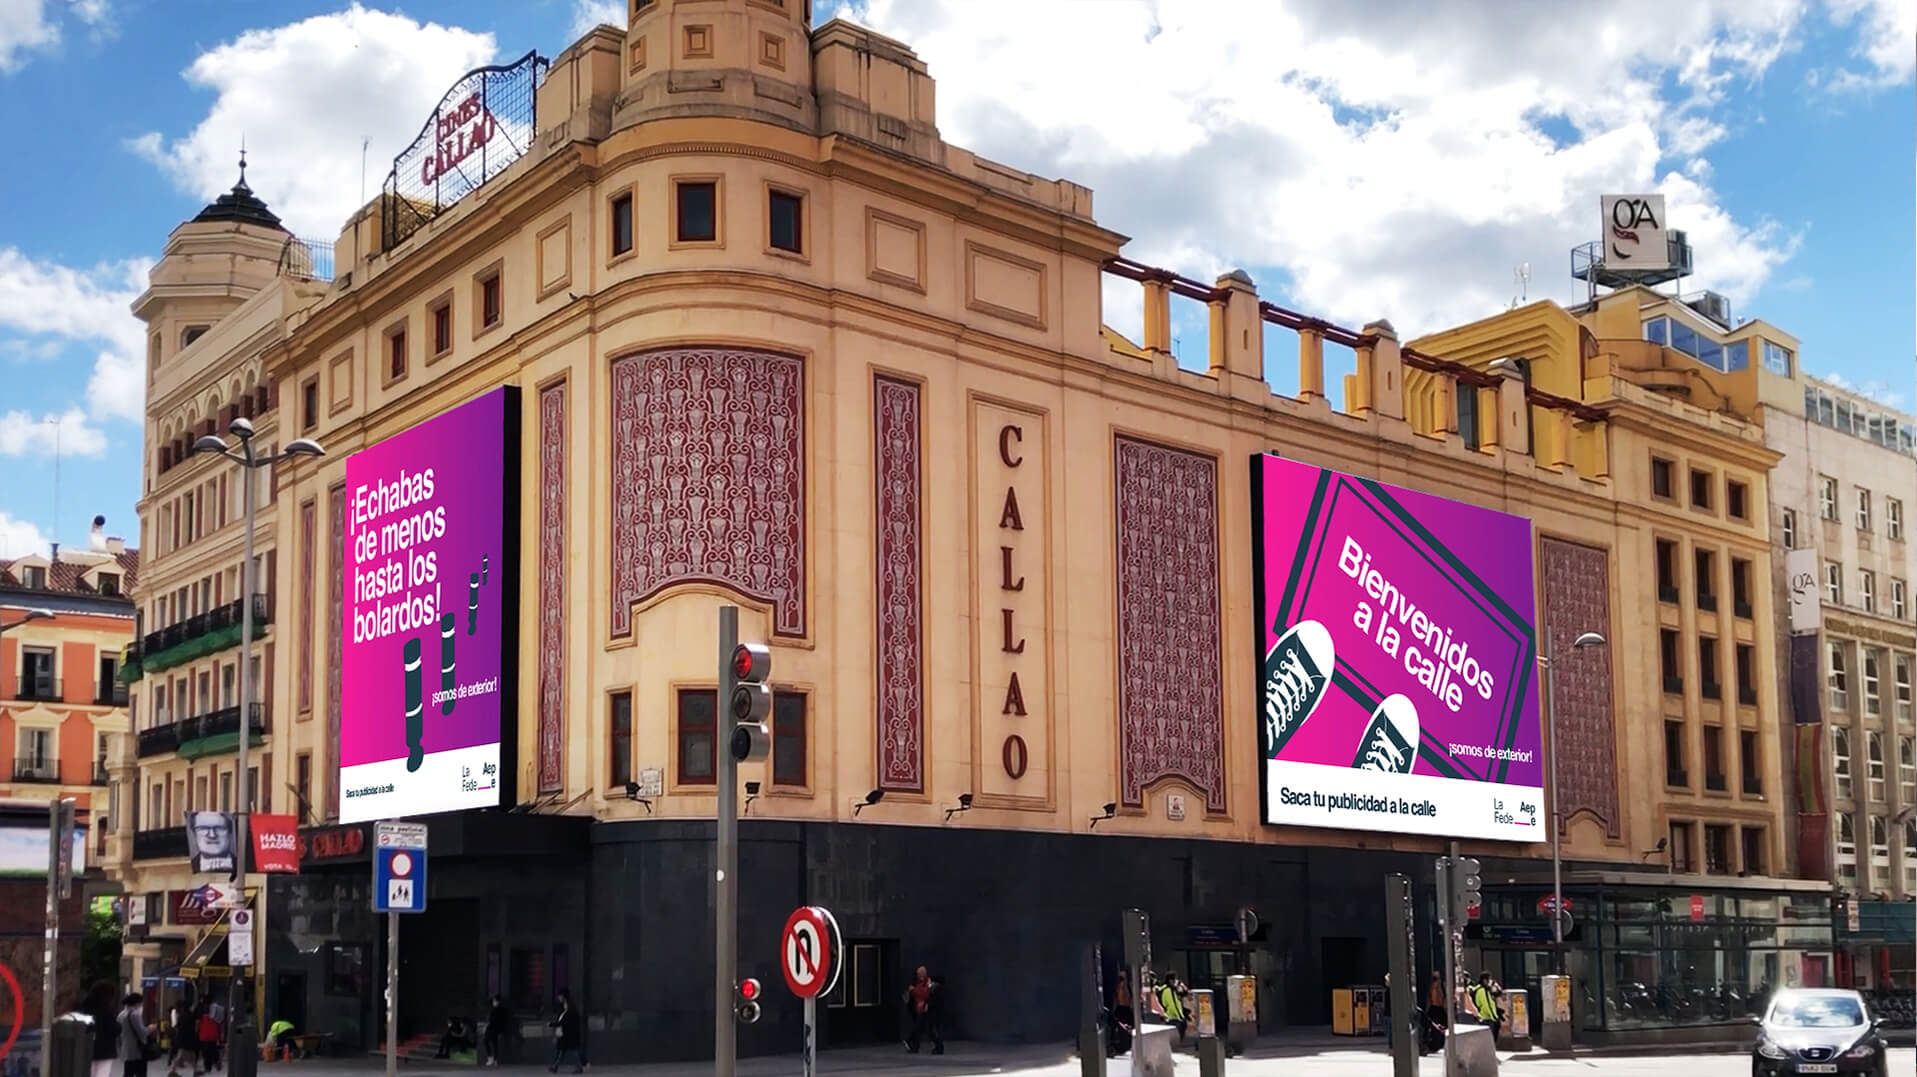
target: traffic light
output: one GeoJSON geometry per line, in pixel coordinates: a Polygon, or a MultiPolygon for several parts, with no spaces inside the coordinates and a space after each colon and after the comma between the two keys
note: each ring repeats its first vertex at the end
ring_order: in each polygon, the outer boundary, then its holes
{"type": "Polygon", "coordinates": [[[750,1024],[755,1023],[761,1016],[760,998],[762,991],[760,981],[755,978],[745,978],[738,982],[735,989],[735,1015],[741,1023],[750,1024]]]}
{"type": "Polygon", "coordinates": [[[770,735],[767,723],[771,711],[772,691],[766,681],[770,674],[771,658],[769,647],[758,643],[740,643],[734,650],[727,672],[731,681],[728,707],[735,725],[730,742],[731,757],[738,762],[760,762],[770,754],[770,735]]]}
{"type": "Polygon", "coordinates": [[[1462,925],[1474,915],[1481,903],[1480,861],[1471,857],[1458,857],[1451,861],[1450,876],[1453,922],[1462,925]]]}

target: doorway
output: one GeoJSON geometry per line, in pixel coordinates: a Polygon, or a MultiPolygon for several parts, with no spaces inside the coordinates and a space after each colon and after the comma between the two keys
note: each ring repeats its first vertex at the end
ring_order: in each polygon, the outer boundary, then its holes
{"type": "Polygon", "coordinates": [[[398,1033],[402,1039],[443,1030],[449,1017],[458,1015],[470,1023],[484,1017],[480,970],[480,903],[478,899],[434,899],[426,912],[400,916],[398,1033]]]}
{"type": "Polygon", "coordinates": [[[846,965],[831,993],[822,998],[820,1043],[829,1047],[899,1043],[903,1033],[900,997],[905,985],[899,970],[899,943],[893,939],[847,939],[844,945],[846,965]]]}
{"type": "Polygon", "coordinates": [[[281,972],[276,974],[271,1005],[268,1016],[270,1021],[284,1020],[290,1022],[297,1031],[310,1031],[307,1018],[306,976],[304,972],[281,972]]]}
{"type": "MultiPolygon", "coordinates": [[[[1370,984],[1366,969],[1366,940],[1361,937],[1333,937],[1321,938],[1321,993],[1317,1008],[1322,1024],[1331,1025],[1331,993],[1333,989],[1370,984]]],[[[1378,982],[1382,982],[1382,977],[1377,977],[1378,982]]]]}

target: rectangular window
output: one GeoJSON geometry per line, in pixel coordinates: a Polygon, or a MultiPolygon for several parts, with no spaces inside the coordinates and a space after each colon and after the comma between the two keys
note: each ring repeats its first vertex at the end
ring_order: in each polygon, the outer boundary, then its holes
{"type": "Polygon", "coordinates": [[[502,306],[503,302],[502,285],[500,275],[496,272],[480,280],[478,284],[481,327],[491,327],[497,325],[503,316],[502,306]]]}
{"type": "Polygon", "coordinates": [[[608,753],[610,765],[609,784],[613,790],[622,790],[633,780],[632,709],[632,694],[626,691],[612,693],[609,699],[608,730],[608,753]]]}
{"type": "Polygon", "coordinates": [[[1831,641],[1827,649],[1827,679],[1828,699],[1830,710],[1839,714],[1848,713],[1848,692],[1846,660],[1844,648],[1839,642],[1831,641]]]}
{"type": "Polygon", "coordinates": [[[1900,541],[1904,539],[1903,524],[1903,503],[1901,499],[1887,498],[1885,504],[1886,532],[1890,539],[1900,541]]]}
{"type": "Polygon", "coordinates": [[[1742,482],[1727,480],[1726,489],[1726,511],[1731,518],[1739,520],[1748,520],[1748,485],[1742,482]]]}
{"type": "Polygon", "coordinates": [[[1749,876],[1763,876],[1767,871],[1767,849],[1766,832],[1765,827],[1746,825],[1741,828],[1742,858],[1741,869],[1743,874],[1749,876]]]}
{"type": "Polygon", "coordinates": [[[1865,612],[1875,612],[1876,606],[1876,598],[1875,575],[1873,571],[1867,570],[1859,570],[1859,599],[1861,607],[1865,612]]]}
{"type": "Polygon", "coordinates": [[[1871,530],[1872,519],[1871,508],[1871,492],[1867,489],[1859,488],[1857,492],[1856,515],[1857,529],[1867,532],[1871,530]]]}
{"type": "Polygon", "coordinates": [[[1792,351],[1766,340],[1762,344],[1762,364],[1766,370],[1786,377],[1790,377],[1792,366],[1792,351]]]}
{"type": "Polygon", "coordinates": [[[1866,716],[1877,716],[1881,714],[1880,670],[1881,652],[1867,648],[1862,650],[1861,661],[1862,672],[1863,710],[1866,716]]]}
{"type": "Polygon", "coordinates": [[[1671,870],[1676,873],[1690,873],[1693,869],[1693,824],[1686,822],[1674,822],[1670,823],[1669,860],[1671,870]]]}
{"type": "Polygon", "coordinates": [[[678,243],[716,242],[717,237],[717,183],[713,181],[682,181],[675,184],[675,232],[678,243]]]}
{"type": "Polygon", "coordinates": [[[1748,620],[1753,617],[1753,563],[1747,559],[1733,558],[1731,562],[1731,569],[1733,589],[1733,612],[1736,617],[1748,620]]]}
{"type": "Polygon", "coordinates": [[[1866,734],[1867,757],[1867,778],[1869,799],[1873,802],[1884,802],[1887,798],[1887,774],[1883,734],[1876,731],[1871,731],[1866,734]]]}
{"type": "Polygon", "coordinates": [[[1898,720],[1907,722],[1913,719],[1912,657],[1906,654],[1897,654],[1893,660],[1896,707],[1896,716],[1898,720]]]}
{"type": "Polygon", "coordinates": [[[1474,451],[1480,449],[1482,445],[1479,417],[1479,392],[1474,386],[1460,386],[1459,391],[1455,394],[1458,413],[1458,431],[1465,447],[1474,451]]]}
{"type": "Polygon", "coordinates": [[[312,783],[311,753],[301,752],[296,756],[296,782],[297,808],[301,825],[311,822],[314,817],[311,807],[312,783]]]}
{"type": "Polygon", "coordinates": [[[1756,706],[1758,702],[1755,671],[1754,648],[1751,644],[1737,643],[1735,649],[1738,703],[1743,706],[1756,706]]]}
{"type": "Polygon", "coordinates": [[[803,212],[804,200],[801,195],[773,189],[769,194],[768,217],[770,246],[774,249],[795,254],[803,254],[803,212]]]}
{"type": "Polygon", "coordinates": [[[1731,827],[1727,825],[1712,824],[1705,827],[1705,854],[1706,858],[1705,871],[1710,874],[1729,874],[1731,870],[1731,827]]]}
{"type": "Polygon", "coordinates": [[[803,787],[808,784],[808,763],[807,696],[804,692],[782,691],[775,693],[772,718],[771,779],[774,786],[803,787]]]}
{"type": "Polygon", "coordinates": [[[1674,466],[1672,462],[1661,458],[1653,457],[1651,463],[1652,492],[1657,498],[1673,499],[1673,478],[1674,466]]]}
{"type": "Polygon", "coordinates": [[[1664,693],[1681,694],[1683,690],[1683,680],[1681,674],[1681,663],[1678,632],[1674,629],[1665,628],[1660,630],[1660,660],[1664,693]]]}
{"type": "Polygon", "coordinates": [[[1900,791],[1900,803],[1907,808],[1917,804],[1917,744],[1913,744],[1913,738],[1907,735],[1897,737],[1898,755],[1898,779],[1900,791]]]}
{"type": "Polygon", "coordinates": [[[1700,689],[1702,698],[1709,700],[1721,699],[1721,687],[1717,645],[1717,640],[1709,636],[1700,636],[1698,640],[1698,655],[1700,678],[1700,689]]]}
{"type": "Polygon", "coordinates": [[[1824,520],[1835,521],[1840,519],[1838,503],[1838,484],[1834,478],[1819,475],[1819,496],[1820,514],[1824,520]]]}
{"type": "Polygon", "coordinates": [[[1725,762],[1723,756],[1723,730],[1721,726],[1707,724],[1702,726],[1705,775],[1705,788],[1710,791],[1719,792],[1726,791],[1727,786],[1725,762]]]}
{"type": "Polygon", "coordinates": [[[1694,577],[1697,607],[1702,611],[1714,612],[1717,608],[1715,585],[1715,556],[1709,551],[1697,548],[1694,552],[1694,577]]]}
{"type": "Polygon", "coordinates": [[[1677,545],[1674,541],[1660,539],[1655,541],[1655,558],[1656,564],[1658,601],[1669,604],[1676,604],[1679,600],[1679,589],[1676,564],[1677,556],[1677,545]]]}
{"type": "Polygon", "coordinates": [[[17,739],[16,772],[19,777],[46,780],[58,780],[57,757],[54,751],[54,730],[41,728],[21,728],[17,739]]]}
{"type": "Polygon", "coordinates": [[[1907,595],[1907,584],[1904,579],[1893,577],[1891,581],[1891,610],[1892,616],[1901,621],[1906,619],[1908,614],[1907,595]]]}
{"type": "Polygon", "coordinates": [[[1739,757],[1741,777],[1741,791],[1747,796],[1762,796],[1763,790],[1759,737],[1757,732],[1752,730],[1739,730],[1739,757]]]}
{"type": "Polygon", "coordinates": [[[56,677],[55,652],[48,648],[24,648],[20,649],[22,665],[17,698],[28,701],[51,701],[59,699],[61,695],[60,686],[56,677]]]}
{"type": "Polygon", "coordinates": [[[319,388],[317,379],[310,379],[302,385],[301,423],[303,431],[311,431],[317,426],[319,402],[319,388]]]}
{"type": "Polygon", "coordinates": [[[433,355],[438,356],[446,354],[452,348],[452,311],[450,299],[434,307],[431,312],[433,327],[433,355]]]}
{"type": "Polygon", "coordinates": [[[629,191],[612,198],[610,205],[610,245],[613,256],[618,257],[630,253],[634,247],[633,230],[634,223],[633,210],[633,196],[629,191]]]}
{"type": "Polygon", "coordinates": [[[1825,576],[1826,600],[1833,605],[1842,605],[1843,600],[1842,566],[1835,562],[1825,562],[1825,576]]]}
{"type": "Polygon", "coordinates": [[[1715,483],[1714,476],[1706,471],[1694,469],[1690,472],[1690,494],[1691,506],[1696,509],[1711,510],[1713,503],[1713,490],[1715,483]]]}
{"type": "Polygon", "coordinates": [[[677,695],[677,782],[683,785],[712,785],[716,783],[716,761],[717,739],[715,689],[682,689],[677,695]]]}
{"type": "Polygon", "coordinates": [[[403,327],[389,334],[387,338],[389,364],[389,378],[394,379],[403,378],[407,371],[407,332],[403,327]]]}
{"type": "Polygon", "coordinates": [[[219,772],[219,810],[223,812],[229,812],[233,810],[232,800],[233,788],[233,772],[229,771],[219,772]]]}
{"type": "Polygon", "coordinates": [[[1685,763],[1685,727],[1680,719],[1667,718],[1664,722],[1664,732],[1666,767],[1666,785],[1676,787],[1688,787],[1688,775],[1685,763]]]}

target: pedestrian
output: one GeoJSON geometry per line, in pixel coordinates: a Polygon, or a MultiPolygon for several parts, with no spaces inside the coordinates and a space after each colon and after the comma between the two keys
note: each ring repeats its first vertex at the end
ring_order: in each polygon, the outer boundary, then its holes
{"type": "Polygon", "coordinates": [[[1113,999],[1109,1010],[1108,1033],[1108,1052],[1113,1058],[1130,1050],[1135,1023],[1131,986],[1127,971],[1121,968],[1116,975],[1113,999]]]}
{"type": "Polygon", "coordinates": [[[149,1061],[158,1058],[161,1053],[144,1018],[144,1000],[140,994],[128,994],[122,1000],[122,1006],[115,1023],[118,1036],[118,1056],[121,1062],[123,1077],[146,1077],[149,1061]]]}
{"type": "Polygon", "coordinates": [[[582,1073],[588,1064],[583,1046],[582,1029],[579,1015],[574,1008],[570,992],[562,988],[557,994],[558,1012],[548,1025],[556,1030],[553,1060],[548,1072],[557,1073],[564,1056],[569,1052],[575,1057],[574,1073],[582,1073]]]}
{"type": "Polygon", "coordinates": [[[941,1005],[942,983],[930,976],[926,966],[921,965],[916,968],[913,981],[906,990],[905,997],[911,1028],[906,1044],[909,1053],[919,1053],[923,1038],[929,1037],[933,1045],[933,1055],[943,1055],[944,1049],[939,1020],[941,1005]]]}
{"type": "Polygon", "coordinates": [[[502,1049],[511,1024],[511,1018],[503,996],[495,993],[491,998],[489,1011],[484,1031],[485,1064],[489,1066],[497,1066],[502,1058],[502,1049]]]}
{"type": "Polygon", "coordinates": [[[199,1044],[204,1071],[210,1073],[220,1068],[221,1058],[221,1046],[223,1030],[215,1012],[216,1007],[210,1003],[203,1007],[196,1024],[196,1036],[199,1044]]]}
{"type": "Polygon", "coordinates": [[[1160,1011],[1165,1020],[1176,1028],[1180,1042],[1184,1040],[1188,1024],[1187,1011],[1183,1003],[1184,996],[1176,976],[1169,973],[1165,980],[1158,985],[1155,995],[1160,1011]]]}
{"type": "Polygon", "coordinates": [[[1494,981],[1489,971],[1482,971],[1478,982],[1470,987],[1470,997],[1473,1009],[1480,1020],[1491,1028],[1494,1043],[1497,1037],[1501,1023],[1501,1016],[1498,1006],[1498,996],[1502,994],[1502,990],[1494,981]]]}
{"type": "Polygon", "coordinates": [[[112,1077],[119,1060],[119,1032],[117,1026],[118,999],[112,984],[103,980],[95,982],[89,990],[82,1009],[92,1019],[94,1031],[91,1058],[90,1077],[112,1077]]]}

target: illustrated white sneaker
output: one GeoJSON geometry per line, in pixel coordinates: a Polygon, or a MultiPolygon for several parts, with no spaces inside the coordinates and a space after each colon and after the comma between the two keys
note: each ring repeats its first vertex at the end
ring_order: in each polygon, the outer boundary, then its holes
{"type": "Polygon", "coordinates": [[[1263,690],[1264,758],[1276,758],[1286,743],[1311,715],[1329,687],[1335,666],[1335,653],[1332,638],[1323,625],[1315,621],[1304,621],[1292,627],[1279,638],[1265,657],[1263,690]]]}
{"type": "Polygon", "coordinates": [[[1353,768],[1403,774],[1410,773],[1416,760],[1420,731],[1415,705],[1404,694],[1394,694],[1383,700],[1374,712],[1362,738],[1353,764],[1353,768]]]}

